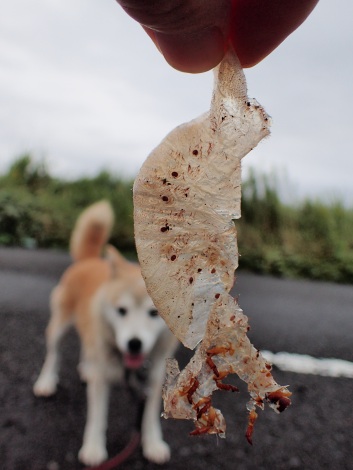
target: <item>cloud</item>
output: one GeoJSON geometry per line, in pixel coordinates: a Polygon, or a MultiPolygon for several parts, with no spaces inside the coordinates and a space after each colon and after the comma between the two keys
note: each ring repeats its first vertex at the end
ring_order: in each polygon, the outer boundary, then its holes
{"type": "MultiPolygon", "coordinates": [[[[179,75],[181,83],[188,83],[187,77],[167,67],[140,27],[127,17],[114,2],[98,4],[92,1],[70,3],[36,1],[30,5],[26,1],[15,0],[3,18],[1,26],[6,23],[7,27],[1,30],[0,60],[2,67],[0,82],[0,151],[2,155],[2,170],[11,158],[24,150],[30,150],[40,155],[49,155],[50,166],[54,172],[66,175],[90,174],[105,165],[130,175],[135,174],[149,151],[174,127],[184,118],[184,100],[176,100],[170,91],[173,87],[173,79],[179,75]],[[146,45],[149,56],[139,44],[146,45]]],[[[196,101],[194,92],[189,93],[187,103],[191,106],[196,101]]],[[[205,81],[205,77],[194,77],[194,81],[205,81]]],[[[195,114],[199,111],[195,105],[195,114]]]]}
{"type": "MultiPolygon", "coordinates": [[[[4,171],[10,160],[23,151],[32,151],[40,157],[46,155],[51,170],[58,175],[75,177],[82,174],[92,174],[104,167],[127,176],[134,175],[148,154],[170,130],[180,123],[190,120],[208,109],[211,95],[212,73],[197,75],[182,74],[169,67],[139,25],[129,18],[113,0],[31,0],[13,0],[4,4],[0,21],[0,171],[4,171]]],[[[272,136],[244,159],[244,173],[251,165],[264,172],[274,168],[286,172],[300,194],[324,194],[339,192],[348,202],[353,195],[350,176],[353,172],[352,146],[353,100],[350,78],[353,74],[351,21],[353,9],[352,0],[343,0],[338,4],[328,0],[321,0],[310,18],[270,56],[256,67],[246,71],[250,96],[255,96],[273,117],[272,136]]]]}

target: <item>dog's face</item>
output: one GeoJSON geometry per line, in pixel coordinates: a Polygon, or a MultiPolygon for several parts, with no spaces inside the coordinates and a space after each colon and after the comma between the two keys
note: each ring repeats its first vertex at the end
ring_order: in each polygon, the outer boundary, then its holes
{"type": "Polygon", "coordinates": [[[164,321],[159,315],[157,310],[147,292],[142,278],[134,279],[128,283],[116,282],[116,288],[110,289],[114,296],[109,301],[104,310],[104,316],[111,328],[113,332],[116,345],[123,357],[124,366],[131,369],[135,369],[141,366],[146,359],[156,343],[162,331],[167,328],[164,321]]]}

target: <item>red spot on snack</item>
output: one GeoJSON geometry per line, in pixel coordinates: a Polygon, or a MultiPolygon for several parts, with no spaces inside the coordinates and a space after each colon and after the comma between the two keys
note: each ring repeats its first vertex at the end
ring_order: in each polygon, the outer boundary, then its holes
{"type": "Polygon", "coordinates": [[[205,426],[196,429],[190,432],[189,435],[192,436],[200,435],[209,433],[210,429],[211,431],[212,426],[205,426]]]}
{"type": "Polygon", "coordinates": [[[189,283],[192,284],[193,282],[193,277],[190,277],[189,279],[189,283]]]}
{"type": "Polygon", "coordinates": [[[174,171],[171,173],[174,178],[178,177],[178,172],[174,171]]]}
{"type": "Polygon", "coordinates": [[[215,297],[217,300],[220,296],[220,295],[218,292],[216,295],[215,293],[215,297]]]}
{"type": "Polygon", "coordinates": [[[198,155],[198,151],[196,148],[194,151],[193,149],[193,153],[192,151],[193,155],[196,155],[194,156],[198,155]]]}
{"type": "Polygon", "coordinates": [[[199,420],[202,416],[204,414],[210,409],[211,405],[211,400],[209,400],[202,408],[197,411],[197,419],[199,420]]]}
{"type": "Polygon", "coordinates": [[[246,434],[246,438],[250,445],[252,445],[252,438],[254,427],[255,422],[258,416],[256,412],[253,410],[252,410],[249,415],[248,428],[247,426],[246,434]]]}
{"type": "Polygon", "coordinates": [[[211,271],[212,275],[213,274],[217,271],[216,270],[214,267],[211,271]]]}
{"type": "Polygon", "coordinates": [[[171,257],[171,261],[175,261],[176,259],[176,255],[172,255],[171,257]]]}
{"type": "Polygon", "coordinates": [[[162,200],[166,202],[170,199],[166,196],[162,196],[162,200]]]}
{"type": "Polygon", "coordinates": [[[199,381],[195,378],[192,385],[191,386],[187,393],[187,398],[189,403],[192,404],[192,397],[195,392],[199,386],[199,381]]]}
{"type": "Polygon", "coordinates": [[[211,368],[214,373],[216,377],[216,378],[220,376],[219,372],[216,365],[215,364],[210,356],[208,355],[206,359],[206,361],[207,365],[211,368]]]}
{"type": "Polygon", "coordinates": [[[219,389],[227,391],[235,392],[239,392],[239,388],[235,386],[229,384],[225,384],[218,380],[216,380],[216,384],[219,389]]]}
{"type": "Polygon", "coordinates": [[[279,390],[268,394],[266,395],[266,399],[273,404],[275,404],[279,413],[283,412],[291,403],[291,400],[287,397],[290,396],[290,392],[286,391],[282,392],[284,391],[279,390]]]}

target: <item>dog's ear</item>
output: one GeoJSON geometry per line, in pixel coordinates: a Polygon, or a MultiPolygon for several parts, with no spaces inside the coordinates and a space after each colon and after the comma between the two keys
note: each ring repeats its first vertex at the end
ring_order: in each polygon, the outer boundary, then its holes
{"type": "Polygon", "coordinates": [[[120,275],[120,274],[129,263],[129,262],[116,248],[109,244],[105,246],[105,257],[108,261],[111,267],[112,273],[112,277],[116,277],[120,275]]]}

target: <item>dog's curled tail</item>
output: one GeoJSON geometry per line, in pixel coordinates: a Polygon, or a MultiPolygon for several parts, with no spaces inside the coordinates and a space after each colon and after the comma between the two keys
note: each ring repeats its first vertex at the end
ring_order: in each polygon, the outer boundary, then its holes
{"type": "Polygon", "coordinates": [[[75,261],[79,261],[87,258],[100,257],[103,248],[109,239],[114,222],[114,213],[111,204],[106,200],[102,200],[90,206],[81,213],[77,220],[73,230],[70,242],[70,254],[75,261]]]}

